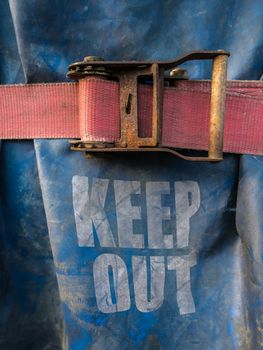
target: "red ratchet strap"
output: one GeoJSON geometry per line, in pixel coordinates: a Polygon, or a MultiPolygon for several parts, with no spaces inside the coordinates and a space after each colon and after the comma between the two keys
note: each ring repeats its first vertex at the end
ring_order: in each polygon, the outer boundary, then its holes
{"type": "MultiPolygon", "coordinates": [[[[118,82],[95,79],[81,81],[81,87],[76,83],[12,85],[0,85],[0,139],[69,138],[84,138],[88,140],[116,141],[120,136],[118,82]],[[81,96],[86,101],[85,112],[81,114],[82,120],[79,119],[78,88],[81,88],[81,96]]],[[[162,145],[175,148],[182,148],[198,150],[207,150],[209,131],[210,81],[190,81],[178,80],[175,87],[164,88],[164,105],[163,122],[162,145]]],[[[251,154],[263,154],[263,82],[257,81],[227,81],[224,139],[224,152],[251,154]]],[[[146,137],[151,133],[151,87],[144,85],[139,85],[139,135],[146,137]]]]}
{"type": "MultiPolygon", "coordinates": [[[[61,83],[17,85],[0,85],[0,139],[35,139],[39,138],[56,139],[60,138],[67,139],[79,138],[83,141],[93,141],[114,142],[119,140],[121,131],[120,120],[120,100],[119,85],[117,81],[104,80],[100,78],[94,77],[82,80],[78,83],[61,83]]],[[[198,150],[207,150],[209,139],[209,120],[211,85],[210,81],[198,81],[176,80],[173,87],[164,87],[163,94],[162,130],[160,145],[164,147],[198,150]]],[[[246,154],[263,155],[263,82],[257,81],[227,81],[226,96],[224,137],[224,152],[246,154]]],[[[138,136],[143,137],[150,137],[152,130],[152,86],[139,84],[138,89],[138,136]]]]}

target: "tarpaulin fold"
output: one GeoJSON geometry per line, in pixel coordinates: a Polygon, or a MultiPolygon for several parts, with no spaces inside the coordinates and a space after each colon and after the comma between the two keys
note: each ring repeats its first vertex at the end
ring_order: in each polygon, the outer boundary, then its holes
{"type": "MultiPolygon", "coordinates": [[[[0,304],[0,348],[8,349],[163,349],[261,349],[263,341],[262,252],[262,157],[225,155],[224,161],[217,164],[194,164],[169,156],[121,156],[85,158],[81,154],[70,151],[67,140],[35,140],[31,141],[6,141],[1,143],[0,256],[1,275],[0,304]]],[[[65,81],[67,65],[89,54],[98,55],[110,59],[170,59],[196,49],[224,49],[230,52],[228,79],[260,79],[263,70],[262,53],[262,1],[230,1],[226,4],[218,0],[180,1],[107,1],[79,0],[63,2],[56,0],[12,0],[1,3],[0,50],[0,83],[65,81]]],[[[195,62],[186,65],[192,78],[209,78],[211,71],[210,63],[195,62]]]]}

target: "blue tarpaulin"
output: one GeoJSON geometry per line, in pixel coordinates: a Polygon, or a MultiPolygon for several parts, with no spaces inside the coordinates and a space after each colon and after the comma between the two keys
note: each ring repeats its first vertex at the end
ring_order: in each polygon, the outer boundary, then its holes
{"type": "MultiPolygon", "coordinates": [[[[34,140],[30,141],[2,141],[0,153],[0,241],[0,348],[5,350],[92,349],[175,349],[192,350],[263,349],[263,234],[262,230],[263,190],[263,157],[228,155],[218,164],[188,162],[169,155],[95,157],[87,159],[79,152],[70,152],[67,140],[34,140]]],[[[230,51],[228,79],[260,79],[263,71],[263,3],[259,0],[221,1],[217,0],[147,1],[41,0],[11,0],[2,2],[0,10],[0,62],[1,84],[64,81],[68,65],[90,54],[101,56],[110,60],[161,60],[172,59],[193,50],[207,50],[222,49],[230,51]]],[[[208,62],[193,62],[186,65],[192,79],[208,79],[212,71],[208,62]]]]}

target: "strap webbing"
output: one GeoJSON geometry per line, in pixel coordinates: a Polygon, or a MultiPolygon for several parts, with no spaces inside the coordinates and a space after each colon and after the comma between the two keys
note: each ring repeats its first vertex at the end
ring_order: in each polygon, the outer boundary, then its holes
{"type": "MultiPolygon", "coordinates": [[[[74,83],[37,84],[27,85],[0,85],[0,139],[66,138],[80,138],[88,140],[114,141],[120,138],[119,93],[117,82],[95,79],[89,79],[74,83]]],[[[208,150],[209,130],[210,81],[177,81],[175,87],[165,88],[164,99],[162,145],[177,148],[183,148],[201,150],[208,150]]],[[[257,81],[229,81],[227,85],[224,142],[224,151],[233,153],[254,154],[263,154],[263,82],[257,81]]],[[[152,96],[151,86],[139,85],[139,135],[145,137],[150,136],[151,124],[152,96]]]]}

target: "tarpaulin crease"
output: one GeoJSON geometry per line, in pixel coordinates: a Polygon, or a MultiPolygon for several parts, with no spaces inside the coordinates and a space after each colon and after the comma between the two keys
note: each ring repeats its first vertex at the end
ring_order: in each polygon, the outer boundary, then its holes
{"type": "MultiPolygon", "coordinates": [[[[0,264],[1,268],[0,311],[0,349],[63,349],[208,349],[263,349],[262,245],[262,182],[262,157],[226,155],[223,162],[216,164],[193,164],[167,155],[96,157],[85,159],[79,152],[70,152],[67,140],[39,140],[30,141],[2,141],[0,157],[1,167],[0,196],[0,264]]],[[[208,49],[223,49],[231,52],[228,79],[260,79],[263,70],[262,1],[230,0],[226,4],[218,0],[180,1],[113,1],[75,0],[62,3],[58,0],[11,0],[0,5],[1,68],[0,75],[1,83],[29,83],[64,82],[68,64],[90,54],[116,60],[131,59],[157,60],[172,59],[193,50],[208,49]]],[[[190,76],[196,79],[210,78],[211,72],[209,62],[186,64],[190,76]]]]}

